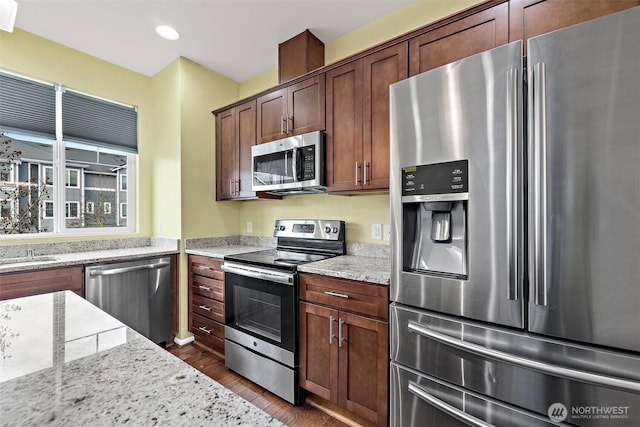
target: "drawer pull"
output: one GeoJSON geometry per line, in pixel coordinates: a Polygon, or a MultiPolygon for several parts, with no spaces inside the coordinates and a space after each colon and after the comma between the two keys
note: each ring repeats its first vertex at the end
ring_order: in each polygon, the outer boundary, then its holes
{"type": "Polygon", "coordinates": [[[211,334],[212,332],[212,330],[210,329],[205,328],[207,327],[201,326],[197,328],[199,329],[197,330],[199,330],[208,334],[211,334]]]}
{"type": "Polygon", "coordinates": [[[199,308],[207,311],[211,311],[212,310],[211,307],[204,305],[200,305],[199,308]]]}
{"type": "Polygon", "coordinates": [[[349,295],[345,294],[343,294],[331,291],[324,291],[324,294],[337,297],[348,299],[349,297],[349,295]]]}
{"type": "Polygon", "coordinates": [[[198,288],[204,290],[208,291],[212,291],[212,288],[207,286],[201,285],[199,285],[198,288]]]}
{"type": "Polygon", "coordinates": [[[207,266],[201,265],[197,265],[196,268],[202,270],[207,270],[205,271],[213,270],[213,268],[207,266]]]}

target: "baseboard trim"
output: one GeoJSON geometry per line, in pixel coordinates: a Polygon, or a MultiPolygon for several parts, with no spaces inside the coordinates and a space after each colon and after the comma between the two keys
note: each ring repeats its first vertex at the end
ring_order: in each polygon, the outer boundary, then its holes
{"type": "Polygon", "coordinates": [[[191,336],[183,339],[181,339],[177,337],[174,338],[174,343],[180,346],[182,346],[192,342],[196,339],[195,338],[192,334],[191,336]]]}

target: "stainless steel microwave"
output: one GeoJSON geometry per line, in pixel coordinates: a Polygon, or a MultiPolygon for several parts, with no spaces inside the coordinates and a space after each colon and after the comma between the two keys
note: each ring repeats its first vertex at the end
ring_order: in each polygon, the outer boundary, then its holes
{"type": "Polygon", "coordinates": [[[325,179],[325,160],[324,133],[319,131],[289,137],[271,142],[256,145],[251,147],[252,159],[252,192],[265,192],[279,194],[297,194],[326,192],[325,179]]]}

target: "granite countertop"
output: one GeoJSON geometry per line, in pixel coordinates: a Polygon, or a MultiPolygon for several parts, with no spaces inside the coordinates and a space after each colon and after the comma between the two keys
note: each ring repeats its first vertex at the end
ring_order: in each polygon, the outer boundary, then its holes
{"type": "Polygon", "coordinates": [[[111,239],[107,240],[49,244],[6,246],[2,248],[2,258],[0,262],[0,273],[16,272],[20,271],[42,269],[100,262],[104,262],[173,254],[179,253],[179,244],[177,239],[111,239]],[[24,256],[28,249],[32,249],[35,255],[30,259],[24,256]]]}
{"type": "Polygon", "coordinates": [[[0,304],[0,391],[0,425],[45,425],[168,425],[283,426],[279,422],[253,405],[190,366],[70,291],[65,291],[3,301],[0,304]]]}
{"type": "Polygon", "coordinates": [[[390,258],[384,258],[354,255],[345,255],[302,265],[297,268],[299,272],[319,274],[322,275],[386,285],[390,284],[390,258]]]}

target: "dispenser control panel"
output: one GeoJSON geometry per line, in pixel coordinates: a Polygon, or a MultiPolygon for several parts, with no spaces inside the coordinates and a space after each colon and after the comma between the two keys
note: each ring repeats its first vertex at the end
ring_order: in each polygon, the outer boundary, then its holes
{"type": "Polygon", "coordinates": [[[468,180],[468,160],[450,162],[407,167],[403,168],[403,181],[402,196],[410,196],[436,194],[464,193],[469,191],[468,180]]]}

